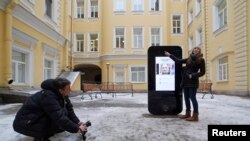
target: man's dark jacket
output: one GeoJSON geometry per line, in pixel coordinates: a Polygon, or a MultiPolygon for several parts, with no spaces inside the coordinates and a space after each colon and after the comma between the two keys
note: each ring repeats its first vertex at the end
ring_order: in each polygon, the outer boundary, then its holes
{"type": "Polygon", "coordinates": [[[41,86],[42,90],[31,96],[30,96],[17,113],[13,123],[13,127],[15,131],[28,136],[40,138],[41,137],[49,137],[56,133],[64,131],[68,131],[69,132],[74,133],[78,132],[79,128],[78,122],[80,122],[74,112],[73,107],[68,97],[64,97],[55,90],[53,86],[53,79],[49,79],[42,82],[41,86]]]}

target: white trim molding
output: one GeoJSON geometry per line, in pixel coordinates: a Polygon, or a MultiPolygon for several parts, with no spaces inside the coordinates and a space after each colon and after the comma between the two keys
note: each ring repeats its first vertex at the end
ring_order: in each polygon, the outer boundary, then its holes
{"type": "Polygon", "coordinates": [[[60,51],[57,49],[56,49],[45,43],[42,43],[44,53],[54,54],[52,55],[54,56],[52,57],[57,58],[57,56],[59,56],[60,51]]]}
{"type": "Polygon", "coordinates": [[[21,42],[29,46],[34,47],[35,47],[38,41],[36,38],[34,38],[27,34],[19,30],[20,29],[13,28],[12,31],[13,39],[21,42]]]}
{"type": "Polygon", "coordinates": [[[35,16],[20,5],[17,5],[14,10],[13,12],[13,16],[22,22],[28,25],[33,28],[39,32],[43,34],[52,40],[56,42],[62,46],[64,46],[65,42],[66,42],[66,38],[64,37],[54,29],[39,19],[35,16]]]}

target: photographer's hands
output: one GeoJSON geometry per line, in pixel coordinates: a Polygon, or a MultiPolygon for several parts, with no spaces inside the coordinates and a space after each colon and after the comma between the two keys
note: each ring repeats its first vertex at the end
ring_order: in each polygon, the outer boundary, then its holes
{"type": "Polygon", "coordinates": [[[79,124],[79,131],[80,133],[84,131],[85,132],[87,132],[87,125],[85,123],[81,122],[79,124]]]}
{"type": "Polygon", "coordinates": [[[86,136],[85,135],[87,132],[87,127],[91,126],[91,122],[89,121],[85,122],[87,123],[80,122],[77,124],[81,125],[79,127],[79,131],[82,136],[83,141],[87,140],[86,139],[86,136]]]}

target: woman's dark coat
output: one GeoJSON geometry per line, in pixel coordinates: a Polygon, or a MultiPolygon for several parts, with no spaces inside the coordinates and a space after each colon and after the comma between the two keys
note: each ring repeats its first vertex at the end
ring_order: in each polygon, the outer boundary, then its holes
{"type": "Polygon", "coordinates": [[[80,122],[74,112],[73,107],[68,97],[64,97],[56,91],[53,87],[53,79],[49,79],[44,81],[40,86],[44,89],[29,97],[17,113],[13,123],[13,127],[15,131],[28,136],[35,137],[49,137],[56,133],[64,131],[68,131],[69,132],[74,133],[78,132],[79,128],[78,122],[80,122]]]}
{"type": "Polygon", "coordinates": [[[182,74],[182,78],[181,87],[189,87],[198,88],[199,84],[199,77],[203,76],[205,73],[205,60],[202,58],[201,57],[200,63],[195,63],[195,61],[194,61],[190,64],[186,62],[188,62],[188,58],[184,59],[180,59],[174,56],[175,55],[170,55],[170,58],[174,60],[175,62],[179,63],[186,64],[186,67],[182,68],[184,69],[182,74]],[[192,77],[190,80],[189,76],[191,73],[192,77]]]}

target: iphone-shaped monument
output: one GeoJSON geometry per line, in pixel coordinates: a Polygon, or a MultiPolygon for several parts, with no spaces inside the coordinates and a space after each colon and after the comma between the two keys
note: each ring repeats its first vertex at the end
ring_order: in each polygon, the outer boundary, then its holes
{"type": "Polygon", "coordinates": [[[181,47],[177,46],[151,46],[148,50],[148,110],[151,114],[156,115],[175,115],[181,112],[182,110],[182,90],[180,86],[181,81],[182,65],[174,62],[170,57],[165,56],[165,51],[166,51],[175,56],[178,58],[182,58],[182,51],[181,47]]]}

